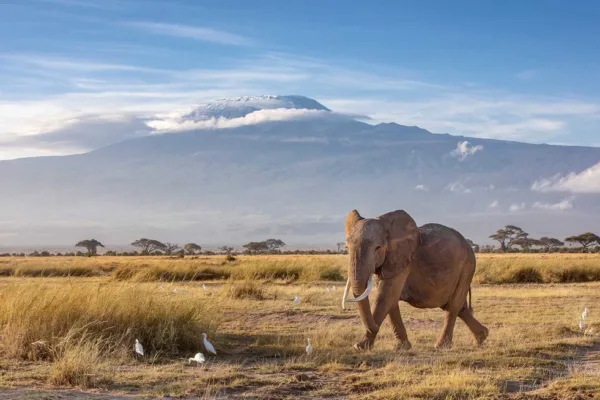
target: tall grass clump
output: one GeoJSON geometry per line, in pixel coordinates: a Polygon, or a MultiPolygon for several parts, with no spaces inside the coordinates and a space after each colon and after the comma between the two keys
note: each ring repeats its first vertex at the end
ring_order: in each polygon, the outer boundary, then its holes
{"type": "Polygon", "coordinates": [[[233,299],[241,299],[264,300],[267,298],[266,292],[263,286],[256,282],[251,280],[240,281],[242,282],[234,281],[230,281],[222,287],[221,294],[228,298],[233,299]]]}
{"type": "Polygon", "coordinates": [[[77,284],[69,287],[45,285],[41,282],[6,285],[0,293],[0,349],[6,356],[28,359],[50,358],[56,360],[59,348],[68,348],[69,344],[77,343],[81,348],[100,342],[102,354],[119,355],[132,355],[135,338],[139,339],[148,354],[171,355],[195,351],[202,345],[202,333],[213,334],[219,321],[220,313],[203,299],[186,296],[168,296],[164,293],[130,285],[108,284],[103,286],[90,284],[77,284]]]}
{"type": "Polygon", "coordinates": [[[191,263],[174,264],[167,262],[162,263],[157,263],[150,265],[138,265],[132,264],[119,266],[113,272],[112,277],[117,280],[129,280],[137,282],[146,282],[161,281],[165,282],[184,281],[216,280],[229,278],[231,274],[228,268],[191,263]]]}
{"type": "Polygon", "coordinates": [[[474,279],[475,283],[501,284],[510,283],[564,283],[600,281],[600,259],[597,255],[579,254],[570,255],[558,254],[503,254],[490,256],[479,256],[477,260],[477,267],[474,279]]]}
{"type": "Polygon", "coordinates": [[[75,386],[84,388],[95,387],[105,378],[101,375],[102,361],[102,348],[105,347],[101,341],[96,340],[83,336],[77,341],[65,340],[57,346],[54,357],[54,361],[51,368],[49,379],[49,383],[59,386],[75,386]]]}

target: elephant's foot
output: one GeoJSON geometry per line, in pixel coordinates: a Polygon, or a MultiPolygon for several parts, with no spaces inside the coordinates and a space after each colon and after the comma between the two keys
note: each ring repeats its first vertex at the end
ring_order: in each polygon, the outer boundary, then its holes
{"type": "Polygon", "coordinates": [[[436,349],[447,349],[452,347],[452,339],[450,338],[443,337],[439,339],[435,346],[436,349]]]}
{"type": "Polygon", "coordinates": [[[484,329],[479,333],[475,335],[476,340],[478,345],[483,345],[489,334],[489,332],[488,328],[484,327],[483,326],[484,329]]]}
{"type": "Polygon", "coordinates": [[[411,342],[407,340],[402,340],[404,341],[398,341],[396,345],[396,349],[399,350],[409,350],[413,347],[412,346],[411,342]]]}
{"type": "Polygon", "coordinates": [[[360,351],[370,350],[373,346],[375,341],[375,336],[376,335],[367,333],[361,341],[354,344],[353,347],[355,350],[360,351]]]}

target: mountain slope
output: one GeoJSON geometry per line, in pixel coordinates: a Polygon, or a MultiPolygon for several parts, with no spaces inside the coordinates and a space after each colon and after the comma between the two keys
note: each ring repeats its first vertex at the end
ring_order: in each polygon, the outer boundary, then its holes
{"type": "MultiPolygon", "coordinates": [[[[114,144],[82,155],[23,159],[0,162],[0,183],[8,194],[0,198],[0,246],[34,244],[67,244],[88,236],[110,243],[128,243],[141,236],[173,241],[196,241],[203,244],[237,244],[273,236],[293,244],[330,245],[344,238],[344,217],[353,207],[368,217],[396,209],[405,209],[421,224],[434,221],[450,225],[479,242],[504,224],[516,224],[536,235],[561,236],[597,229],[600,218],[600,195],[591,194],[547,193],[531,191],[532,184],[541,179],[585,170],[600,161],[600,148],[539,145],[434,134],[422,129],[394,124],[371,125],[326,114],[319,117],[266,122],[226,129],[206,129],[150,136],[114,144]],[[572,207],[553,207],[566,199],[572,207]]],[[[248,109],[226,106],[214,116],[240,115],[248,109]]]]}

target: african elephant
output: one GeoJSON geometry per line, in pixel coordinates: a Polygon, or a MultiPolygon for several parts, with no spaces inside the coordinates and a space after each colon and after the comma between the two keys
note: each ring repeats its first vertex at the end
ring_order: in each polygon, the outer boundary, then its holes
{"type": "Polygon", "coordinates": [[[399,301],[404,301],[417,308],[440,308],[445,310],[445,324],[435,348],[451,347],[456,317],[462,318],[480,345],[488,337],[488,329],[473,317],[471,303],[471,282],[475,271],[476,261],[474,252],[464,237],[454,229],[438,224],[429,223],[418,228],[412,217],[403,210],[392,211],[375,218],[362,218],[357,210],[352,210],[346,218],[346,235],[349,258],[348,279],[342,301],[342,307],[348,302],[356,302],[366,332],[363,339],[354,345],[355,349],[362,350],[371,348],[382,323],[387,316],[398,341],[397,347],[407,349],[411,347],[401,316],[399,301]],[[372,311],[368,296],[374,285],[373,274],[377,277],[377,291],[372,311]],[[347,298],[350,286],[355,298],[347,298]]]}

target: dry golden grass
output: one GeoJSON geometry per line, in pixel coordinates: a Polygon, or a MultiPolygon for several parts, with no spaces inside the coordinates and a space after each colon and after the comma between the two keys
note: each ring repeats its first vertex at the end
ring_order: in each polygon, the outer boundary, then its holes
{"type": "Polygon", "coordinates": [[[202,298],[189,296],[184,299],[170,291],[128,284],[90,283],[85,282],[67,283],[24,280],[9,282],[0,289],[0,349],[5,356],[32,360],[61,358],[64,348],[71,349],[90,345],[99,346],[103,354],[114,357],[128,355],[133,356],[133,345],[136,338],[140,340],[149,354],[156,356],[172,356],[198,348],[201,342],[200,332],[213,334],[220,319],[219,309],[202,298]]]}
{"type": "MultiPolygon", "coordinates": [[[[345,256],[268,256],[262,257],[240,257],[235,263],[220,265],[225,257],[212,257],[181,261],[162,258],[110,259],[113,269],[101,277],[55,278],[4,277],[0,279],[0,387],[49,384],[59,387],[99,387],[115,395],[189,396],[195,398],[262,398],[269,399],[320,398],[376,399],[557,398],[591,398],[598,393],[600,378],[599,366],[585,358],[589,351],[600,351],[600,336],[584,336],[577,326],[582,309],[589,306],[588,332],[600,333],[600,283],[473,285],[473,305],[476,317],[491,329],[487,344],[479,348],[462,322],[457,322],[453,349],[435,351],[433,347],[443,323],[442,310],[420,310],[401,302],[402,313],[413,348],[408,351],[395,349],[395,340],[386,321],[371,352],[357,353],[350,347],[364,333],[354,305],[344,311],[339,307],[344,283],[323,282],[322,273],[332,266],[344,270],[345,256]],[[153,282],[133,277],[125,281],[115,280],[112,273],[125,265],[147,269],[188,268],[211,268],[230,271],[231,280],[206,280],[207,291],[198,280],[153,282]],[[204,330],[217,348],[217,357],[207,354],[201,343],[204,330]],[[204,353],[208,361],[200,367],[186,362],[197,350],[204,353]],[[133,342],[138,337],[148,353],[143,359],[133,354],[133,342]],[[309,357],[303,351],[310,336],[315,351],[309,357]],[[296,294],[303,300],[298,305],[292,301],[296,294]],[[289,273],[295,269],[301,272],[294,278],[289,273]],[[30,344],[43,339],[45,344],[30,344]]],[[[560,255],[553,259],[532,255],[506,256],[479,256],[480,269],[490,276],[501,275],[518,264],[551,271],[566,265],[592,267],[600,258],[588,255],[560,255]]],[[[94,264],[101,270],[109,270],[101,257],[94,264]]]]}
{"type": "MultiPolygon", "coordinates": [[[[33,277],[87,277],[111,275],[113,279],[121,281],[146,282],[173,282],[223,280],[227,279],[240,280],[274,280],[290,282],[299,281],[303,282],[326,281],[337,282],[346,280],[347,255],[287,255],[237,256],[235,261],[226,261],[226,256],[212,256],[188,257],[183,259],[163,257],[58,257],[36,258],[15,258],[0,260],[0,276],[33,277]]],[[[600,281],[600,254],[477,254],[478,261],[474,282],[495,284],[508,283],[560,283],[600,281]]]]}

